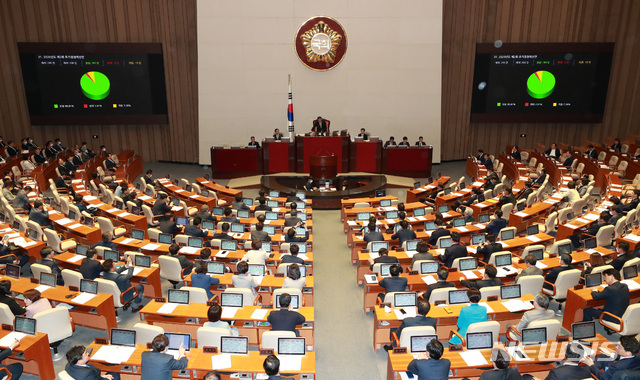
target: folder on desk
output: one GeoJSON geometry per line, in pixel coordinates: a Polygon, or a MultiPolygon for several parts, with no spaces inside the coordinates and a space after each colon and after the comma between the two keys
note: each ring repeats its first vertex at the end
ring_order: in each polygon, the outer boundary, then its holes
{"type": "Polygon", "coordinates": [[[460,355],[469,367],[474,367],[483,365],[487,365],[488,363],[487,361],[479,350],[469,350],[465,351],[459,352],[460,355]]]}

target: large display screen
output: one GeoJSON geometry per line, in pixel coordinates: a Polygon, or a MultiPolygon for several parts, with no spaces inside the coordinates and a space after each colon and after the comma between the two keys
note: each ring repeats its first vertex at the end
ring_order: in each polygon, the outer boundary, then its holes
{"type": "Polygon", "coordinates": [[[162,124],[168,122],[162,44],[78,43],[19,43],[18,46],[27,101],[32,125],[76,124],[162,124]]]}
{"type": "Polygon", "coordinates": [[[550,122],[573,123],[595,123],[602,122],[605,107],[614,47],[613,43],[506,43],[502,44],[477,44],[473,85],[471,115],[471,122],[550,122]]]}

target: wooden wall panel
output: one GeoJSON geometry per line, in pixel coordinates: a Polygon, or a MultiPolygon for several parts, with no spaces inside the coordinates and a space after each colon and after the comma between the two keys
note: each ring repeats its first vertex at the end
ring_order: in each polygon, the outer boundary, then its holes
{"type": "Polygon", "coordinates": [[[554,141],[578,144],[585,138],[595,141],[604,141],[605,136],[619,136],[623,138],[630,133],[637,133],[640,129],[640,16],[640,1],[630,0],[592,1],[588,0],[446,0],[444,4],[443,49],[442,160],[461,159],[481,148],[496,155],[504,149],[506,145],[517,144],[522,147],[534,147],[537,142],[547,145],[554,141]],[[470,123],[471,88],[476,43],[490,43],[498,40],[509,42],[616,42],[604,121],[600,124],[520,124],[470,123]],[[519,138],[520,133],[526,133],[526,138],[519,138]]]}
{"type": "Polygon", "coordinates": [[[146,161],[165,160],[183,162],[198,162],[197,81],[196,0],[21,0],[0,2],[0,50],[3,54],[0,58],[0,134],[6,139],[20,140],[24,136],[33,136],[36,142],[42,144],[47,140],[60,137],[67,146],[84,141],[97,149],[102,143],[112,151],[132,149],[141,154],[146,161]],[[16,46],[16,42],[151,42],[163,44],[169,118],[169,124],[157,125],[30,126],[16,46]],[[92,140],[91,135],[99,135],[98,140],[92,140]]]}

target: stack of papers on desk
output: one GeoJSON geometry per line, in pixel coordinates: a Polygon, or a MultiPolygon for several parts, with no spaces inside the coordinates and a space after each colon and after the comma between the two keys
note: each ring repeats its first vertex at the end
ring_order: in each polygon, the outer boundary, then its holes
{"type": "Polygon", "coordinates": [[[222,251],[218,251],[220,252],[216,253],[215,257],[219,257],[222,258],[226,257],[229,253],[229,251],[224,250],[222,251]]]}
{"type": "Polygon", "coordinates": [[[471,280],[478,279],[480,278],[471,270],[463,270],[465,271],[461,271],[461,272],[467,280],[471,280]]]}
{"type": "Polygon", "coordinates": [[[378,283],[377,276],[374,274],[365,274],[364,277],[367,284],[376,284],[378,283]]]}
{"type": "Polygon", "coordinates": [[[414,217],[407,217],[407,220],[410,222],[415,222],[418,220],[414,217]]]}
{"type": "Polygon", "coordinates": [[[598,220],[599,216],[598,214],[593,214],[589,213],[583,216],[585,217],[582,218],[592,221],[598,220]]]}
{"type": "Polygon", "coordinates": [[[66,261],[72,262],[74,263],[82,260],[85,256],[77,254],[76,254],[71,258],[66,261]]]}
{"type": "Polygon", "coordinates": [[[151,199],[151,196],[145,195],[141,195],[143,196],[139,196],[138,199],[141,200],[147,200],[151,199]]]}
{"type": "Polygon", "coordinates": [[[505,248],[509,247],[509,245],[503,241],[500,241],[497,243],[501,244],[503,248],[505,248]]]}
{"type": "Polygon", "coordinates": [[[52,287],[45,285],[39,285],[39,286],[35,288],[37,290],[42,293],[47,290],[50,289],[52,289],[52,287]]]}
{"type": "Polygon", "coordinates": [[[485,229],[485,225],[483,224],[477,223],[475,224],[474,225],[474,226],[480,229],[485,229]]]}
{"type": "Polygon", "coordinates": [[[472,247],[468,246],[466,247],[468,252],[474,254],[478,253],[477,252],[477,247],[472,247]]]}
{"type": "Polygon", "coordinates": [[[97,199],[97,197],[93,196],[85,196],[84,195],[83,200],[87,202],[92,201],[97,199]]]}
{"type": "Polygon", "coordinates": [[[640,242],[640,236],[632,234],[630,234],[623,237],[626,239],[628,239],[635,242],[640,242]]]}
{"type": "Polygon", "coordinates": [[[76,224],[73,224],[67,227],[71,229],[76,229],[84,226],[82,225],[84,224],[78,223],[74,223],[76,224]]]}
{"type": "Polygon", "coordinates": [[[159,313],[165,314],[169,314],[171,313],[177,308],[178,304],[176,303],[166,303],[160,307],[157,311],[159,313]]]}
{"type": "Polygon", "coordinates": [[[63,218],[56,221],[58,224],[65,225],[72,223],[73,221],[67,218],[63,218]]]}
{"type": "Polygon", "coordinates": [[[512,274],[516,274],[517,272],[516,268],[510,265],[508,265],[506,266],[498,267],[498,277],[505,277],[512,274]]]}
{"type": "Polygon", "coordinates": [[[97,296],[97,294],[87,293],[81,293],[81,294],[75,297],[71,300],[71,302],[79,304],[84,304],[92,299],[97,296]]]}
{"type": "Polygon", "coordinates": [[[529,214],[525,212],[519,211],[521,212],[516,212],[515,215],[521,217],[527,217],[529,214]]]}
{"type": "Polygon", "coordinates": [[[17,332],[14,331],[12,332],[0,339],[0,347],[8,347],[16,340],[20,340],[27,335],[25,333],[17,332]]]}
{"type": "Polygon", "coordinates": [[[640,289],[640,284],[633,280],[623,280],[619,282],[626,284],[628,286],[629,290],[633,290],[640,289]]]}
{"type": "Polygon", "coordinates": [[[417,216],[416,219],[420,221],[426,221],[426,218],[423,216],[417,216]]]}
{"type": "Polygon", "coordinates": [[[301,371],[301,364],[303,355],[281,355],[277,357],[280,361],[280,371],[301,371]]]}
{"type": "Polygon", "coordinates": [[[464,360],[468,367],[472,367],[484,365],[488,364],[487,360],[485,359],[480,350],[469,350],[460,352],[460,355],[464,360]]]}
{"type": "Polygon", "coordinates": [[[369,252],[369,255],[371,259],[374,259],[379,257],[379,253],[377,252],[369,252]]]}
{"type": "Polygon", "coordinates": [[[468,232],[469,230],[465,227],[457,227],[457,229],[461,232],[468,232]]]}
{"type": "Polygon", "coordinates": [[[106,211],[106,212],[113,213],[120,211],[122,211],[118,208],[112,208],[107,210],[106,211]]]}
{"type": "Polygon", "coordinates": [[[389,224],[394,224],[396,223],[395,220],[391,219],[387,219],[389,218],[385,219],[386,223],[389,224]]]}
{"type": "Polygon", "coordinates": [[[580,217],[576,219],[578,220],[578,221],[582,223],[586,224],[590,223],[590,221],[584,218],[580,217]]]}
{"type": "Polygon", "coordinates": [[[147,268],[141,267],[134,267],[133,274],[133,276],[137,276],[140,273],[146,269],[147,268]]]}
{"type": "Polygon", "coordinates": [[[533,308],[533,306],[530,301],[524,301],[516,299],[512,299],[512,300],[502,302],[502,305],[506,308],[511,312],[517,312],[522,311],[529,310],[533,308]]]}
{"type": "Polygon", "coordinates": [[[436,283],[437,281],[434,276],[430,275],[426,275],[428,276],[423,276],[422,279],[425,283],[426,284],[428,285],[436,283]]]}
{"type": "Polygon", "coordinates": [[[480,302],[478,303],[480,306],[484,306],[487,310],[488,313],[493,313],[494,311],[490,305],[486,302],[480,302]]]}
{"type": "Polygon", "coordinates": [[[171,209],[173,211],[178,211],[182,209],[182,207],[180,206],[172,206],[171,209]]]}
{"type": "Polygon", "coordinates": [[[438,255],[444,255],[445,251],[445,249],[440,248],[438,248],[436,249],[435,250],[438,255]]]}
{"type": "Polygon", "coordinates": [[[536,242],[538,242],[542,240],[543,239],[541,239],[534,235],[529,235],[525,237],[527,238],[525,239],[527,239],[535,243],[536,242]]]}
{"type": "Polygon", "coordinates": [[[130,213],[125,211],[126,212],[123,212],[117,215],[119,217],[125,217],[131,215],[130,213]]]}
{"type": "Polygon", "coordinates": [[[181,248],[180,248],[179,252],[182,253],[192,254],[196,254],[200,249],[198,248],[185,246],[181,248]]]}
{"type": "Polygon", "coordinates": [[[451,214],[450,214],[446,212],[444,213],[442,213],[443,218],[446,218],[451,217],[451,214]]]}
{"type": "Polygon", "coordinates": [[[137,347],[117,346],[105,345],[100,348],[96,353],[92,355],[91,360],[102,361],[113,364],[119,364],[128,361],[131,356],[137,347]]]}
{"type": "Polygon", "coordinates": [[[223,307],[223,310],[221,315],[221,319],[234,319],[236,312],[242,308],[234,307],[223,307]]]}
{"type": "Polygon", "coordinates": [[[416,307],[406,307],[406,308],[399,309],[401,308],[395,309],[393,309],[393,311],[396,316],[398,320],[402,320],[406,318],[412,317],[416,317],[417,314],[416,307]],[[400,310],[404,310],[405,313],[401,313],[403,312],[400,310]]]}
{"type": "Polygon", "coordinates": [[[212,369],[216,370],[221,369],[231,368],[232,367],[231,356],[230,354],[220,354],[218,355],[214,355],[211,357],[212,365],[212,369]]]}
{"type": "Polygon", "coordinates": [[[251,319],[264,319],[270,310],[271,309],[255,309],[251,316],[251,319]]]}
{"type": "Polygon", "coordinates": [[[347,224],[350,226],[356,226],[358,225],[355,221],[349,220],[348,219],[347,224]]]}
{"type": "Polygon", "coordinates": [[[511,346],[509,346],[505,347],[506,351],[508,352],[511,357],[517,361],[527,361],[532,359],[526,354],[522,348],[522,347],[515,345],[511,346]]]}
{"type": "Polygon", "coordinates": [[[162,246],[160,244],[156,244],[150,243],[142,247],[143,250],[148,250],[153,251],[157,249],[162,246]]]}
{"type": "Polygon", "coordinates": [[[479,182],[477,181],[473,183],[472,186],[473,187],[479,187],[484,185],[484,183],[483,182],[479,182]]]}
{"type": "Polygon", "coordinates": [[[548,267],[548,266],[540,261],[537,261],[536,263],[536,267],[538,267],[540,269],[544,269],[548,267]]]}

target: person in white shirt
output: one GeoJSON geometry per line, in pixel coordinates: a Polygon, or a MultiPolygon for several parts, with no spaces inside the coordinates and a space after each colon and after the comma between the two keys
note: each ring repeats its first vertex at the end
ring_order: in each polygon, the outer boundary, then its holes
{"type": "Polygon", "coordinates": [[[209,327],[222,328],[228,330],[228,334],[231,336],[239,336],[239,330],[234,327],[230,327],[229,323],[221,320],[222,309],[219,304],[214,302],[208,309],[208,322],[204,323],[203,327],[209,327]]]}
{"type": "Polygon", "coordinates": [[[567,198],[570,205],[572,205],[577,201],[581,199],[580,195],[576,189],[575,188],[575,183],[570,181],[567,185],[567,186],[569,190],[564,194],[567,198]]]}
{"type": "Polygon", "coordinates": [[[269,256],[269,253],[262,249],[262,244],[261,240],[257,239],[253,239],[251,243],[252,250],[248,251],[244,256],[242,260],[246,261],[251,264],[260,264],[265,265],[266,261],[269,256]]]}
{"type": "Polygon", "coordinates": [[[41,298],[41,292],[35,289],[31,289],[24,292],[24,302],[27,310],[26,315],[27,318],[33,318],[35,314],[39,313],[39,312],[48,310],[52,308],[50,301],[44,298],[41,298]]]}

